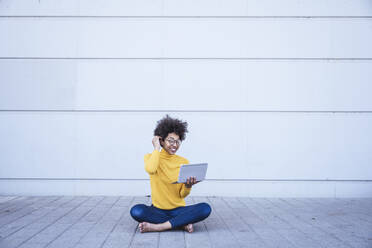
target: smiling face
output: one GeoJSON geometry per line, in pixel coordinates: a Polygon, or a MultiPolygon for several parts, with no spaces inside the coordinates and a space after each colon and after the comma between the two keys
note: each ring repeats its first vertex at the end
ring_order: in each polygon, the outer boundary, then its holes
{"type": "Polygon", "coordinates": [[[174,155],[180,147],[181,141],[178,135],[174,133],[169,133],[165,140],[161,140],[160,142],[164,150],[165,149],[170,155],[174,155]]]}

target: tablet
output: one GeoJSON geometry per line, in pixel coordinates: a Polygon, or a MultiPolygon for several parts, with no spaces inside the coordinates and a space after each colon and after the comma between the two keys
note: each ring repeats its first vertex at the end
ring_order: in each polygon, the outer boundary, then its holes
{"type": "Polygon", "coordinates": [[[206,175],[208,164],[209,163],[201,163],[197,164],[189,164],[181,165],[177,182],[173,182],[176,183],[186,183],[187,178],[192,177],[196,177],[196,181],[200,181],[204,180],[206,175]]]}

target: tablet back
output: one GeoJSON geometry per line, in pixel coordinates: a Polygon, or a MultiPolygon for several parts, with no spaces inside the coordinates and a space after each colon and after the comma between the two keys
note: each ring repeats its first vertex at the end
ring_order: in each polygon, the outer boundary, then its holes
{"type": "Polygon", "coordinates": [[[200,181],[204,180],[206,175],[208,164],[209,163],[201,163],[197,164],[190,164],[182,165],[180,169],[179,175],[177,183],[186,183],[187,178],[192,177],[196,177],[196,181],[200,181]]]}

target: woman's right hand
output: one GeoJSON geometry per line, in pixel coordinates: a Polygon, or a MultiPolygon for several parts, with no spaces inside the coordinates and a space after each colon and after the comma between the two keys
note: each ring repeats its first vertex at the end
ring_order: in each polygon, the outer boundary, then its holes
{"type": "Polygon", "coordinates": [[[153,143],[154,149],[161,151],[160,150],[160,146],[161,148],[160,141],[159,139],[162,137],[158,136],[154,136],[152,140],[152,145],[153,143]]]}

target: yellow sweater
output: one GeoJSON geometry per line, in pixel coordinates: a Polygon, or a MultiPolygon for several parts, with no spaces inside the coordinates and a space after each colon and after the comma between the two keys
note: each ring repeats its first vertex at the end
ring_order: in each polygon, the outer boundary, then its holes
{"type": "Polygon", "coordinates": [[[161,151],[155,150],[151,153],[145,155],[144,158],[145,166],[145,170],[150,174],[151,194],[152,200],[152,204],[156,207],[162,209],[171,209],[182,206],[185,206],[184,198],[191,192],[191,188],[186,188],[184,184],[172,184],[172,182],[176,182],[178,178],[180,167],[183,164],[189,164],[188,160],[180,156],[174,154],[174,155],[169,154],[166,150],[162,149],[161,151]]]}

